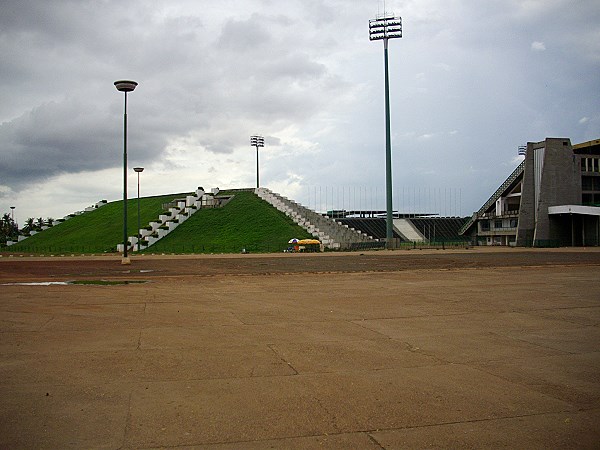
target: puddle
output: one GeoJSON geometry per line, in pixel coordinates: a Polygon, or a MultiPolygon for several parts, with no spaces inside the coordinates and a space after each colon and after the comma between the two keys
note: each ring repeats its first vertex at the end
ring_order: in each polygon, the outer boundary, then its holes
{"type": "Polygon", "coordinates": [[[125,274],[134,273],[147,273],[154,272],[154,270],[153,270],[147,269],[149,270],[127,270],[120,272],[125,274]]]}
{"type": "Polygon", "coordinates": [[[147,280],[117,280],[113,281],[105,280],[76,280],[78,281],[69,282],[69,284],[80,285],[110,285],[108,286],[117,285],[140,284],[147,283],[147,280]]]}
{"type": "Polygon", "coordinates": [[[39,282],[26,282],[4,283],[0,285],[7,286],[40,286],[63,285],[87,285],[110,286],[118,285],[139,284],[147,283],[147,280],[119,280],[115,281],[105,280],[79,280],[75,281],[61,281],[39,282]]]}

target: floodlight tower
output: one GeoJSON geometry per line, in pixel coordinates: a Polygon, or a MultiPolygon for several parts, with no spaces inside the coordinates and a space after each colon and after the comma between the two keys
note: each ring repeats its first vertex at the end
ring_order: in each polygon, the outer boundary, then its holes
{"type": "Polygon", "coordinates": [[[388,39],[402,38],[402,21],[401,17],[395,17],[391,14],[384,13],[382,16],[369,20],[369,36],[371,41],[376,40],[384,40],[384,60],[385,82],[385,109],[386,131],[386,237],[386,245],[389,250],[393,247],[393,213],[392,190],[391,151],[391,136],[390,115],[389,92],[388,48],[388,39]]]}
{"type": "Polygon", "coordinates": [[[134,81],[126,80],[121,80],[113,82],[117,90],[124,93],[124,140],[123,163],[124,178],[123,201],[123,237],[124,251],[122,259],[122,264],[130,264],[127,245],[128,241],[127,230],[127,93],[132,91],[137,87],[138,83],[134,81]]]}
{"type": "Polygon", "coordinates": [[[264,147],[264,136],[254,135],[250,137],[251,146],[257,147],[256,148],[256,187],[259,188],[259,147],[264,147]]]}

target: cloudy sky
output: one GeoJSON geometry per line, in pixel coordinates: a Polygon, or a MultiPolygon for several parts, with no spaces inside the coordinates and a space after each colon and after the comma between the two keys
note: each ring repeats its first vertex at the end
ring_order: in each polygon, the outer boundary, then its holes
{"type": "MultiPolygon", "coordinates": [[[[21,223],[28,217],[60,217],[102,200],[122,199],[123,95],[114,88],[113,81],[130,78],[140,84],[128,97],[130,196],[136,196],[135,166],[143,166],[142,196],[191,191],[198,186],[228,188],[254,187],[256,180],[256,154],[249,144],[249,135],[264,134],[266,146],[260,152],[260,184],[314,208],[385,208],[385,138],[382,42],[368,40],[368,20],[385,10],[382,0],[174,0],[166,1],[62,0],[2,0],[0,24],[0,213],[16,205],[16,217],[21,223]]],[[[470,214],[477,209],[518,164],[517,146],[549,137],[569,137],[574,143],[600,138],[600,5],[594,0],[387,0],[385,8],[403,18],[403,38],[390,41],[390,58],[394,207],[402,211],[429,211],[447,215],[470,214]]]]}

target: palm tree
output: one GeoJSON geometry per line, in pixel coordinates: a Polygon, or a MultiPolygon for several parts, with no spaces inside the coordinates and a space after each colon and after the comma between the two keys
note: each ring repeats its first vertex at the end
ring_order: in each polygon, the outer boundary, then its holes
{"type": "Polygon", "coordinates": [[[8,240],[13,240],[18,234],[18,230],[16,225],[14,221],[9,213],[5,213],[0,220],[0,242],[4,243],[8,240]]]}
{"type": "Polygon", "coordinates": [[[23,231],[27,233],[34,230],[35,226],[35,219],[30,217],[25,221],[25,225],[22,230],[23,231]]]}
{"type": "Polygon", "coordinates": [[[0,220],[0,226],[1,226],[3,230],[5,226],[9,226],[11,222],[12,221],[11,216],[9,213],[5,213],[0,220]]]}

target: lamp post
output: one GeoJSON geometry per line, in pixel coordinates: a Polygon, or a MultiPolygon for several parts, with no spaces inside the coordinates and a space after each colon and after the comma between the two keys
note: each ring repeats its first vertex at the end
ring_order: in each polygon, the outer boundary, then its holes
{"type": "Polygon", "coordinates": [[[250,137],[251,146],[257,147],[256,148],[256,187],[259,188],[259,147],[264,147],[264,137],[257,135],[255,135],[250,137]]]}
{"type": "Polygon", "coordinates": [[[13,206],[10,206],[11,212],[11,217],[14,224],[14,209],[17,207],[13,206]]]}
{"type": "Polygon", "coordinates": [[[386,245],[389,250],[393,247],[393,214],[392,191],[391,152],[391,136],[390,115],[389,92],[388,49],[388,39],[402,38],[402,21],[401,17],[395,17],[384,12],[383,16],[369,20],[369,36],[371,41],[376,40],[384,40],[384,60],[385,82],[385,109],[386,131],[386,231],[386,245]]]}
{"type": "Polygon", "coordinates": [[[130,260],[128,256],[128,248],[127,243],[128,239],[127,232],[127,93],[132,91],[137,87],[138,83],[134,81],[126,80],[122,80],[118,81],[115,81],[114,84],[117,90],[124,93],[124,141],[123,164],[124,183],[123,196],[123,240],[124,250],[122,260],[122,264],[130,264],[130,260]]]}
{"type": "Polygon", "coordinates": [[[140,219],[140,173],[143,172],[144,168],[142,167],[135,167],[134,170],[137,174],[137,210],[138,228],[137,226],[138,231],[137,236],[138,234],[137,248],[138,252],[140,251],[141,247],[141,235],[140,230],[141,226],[140,219]]]}

